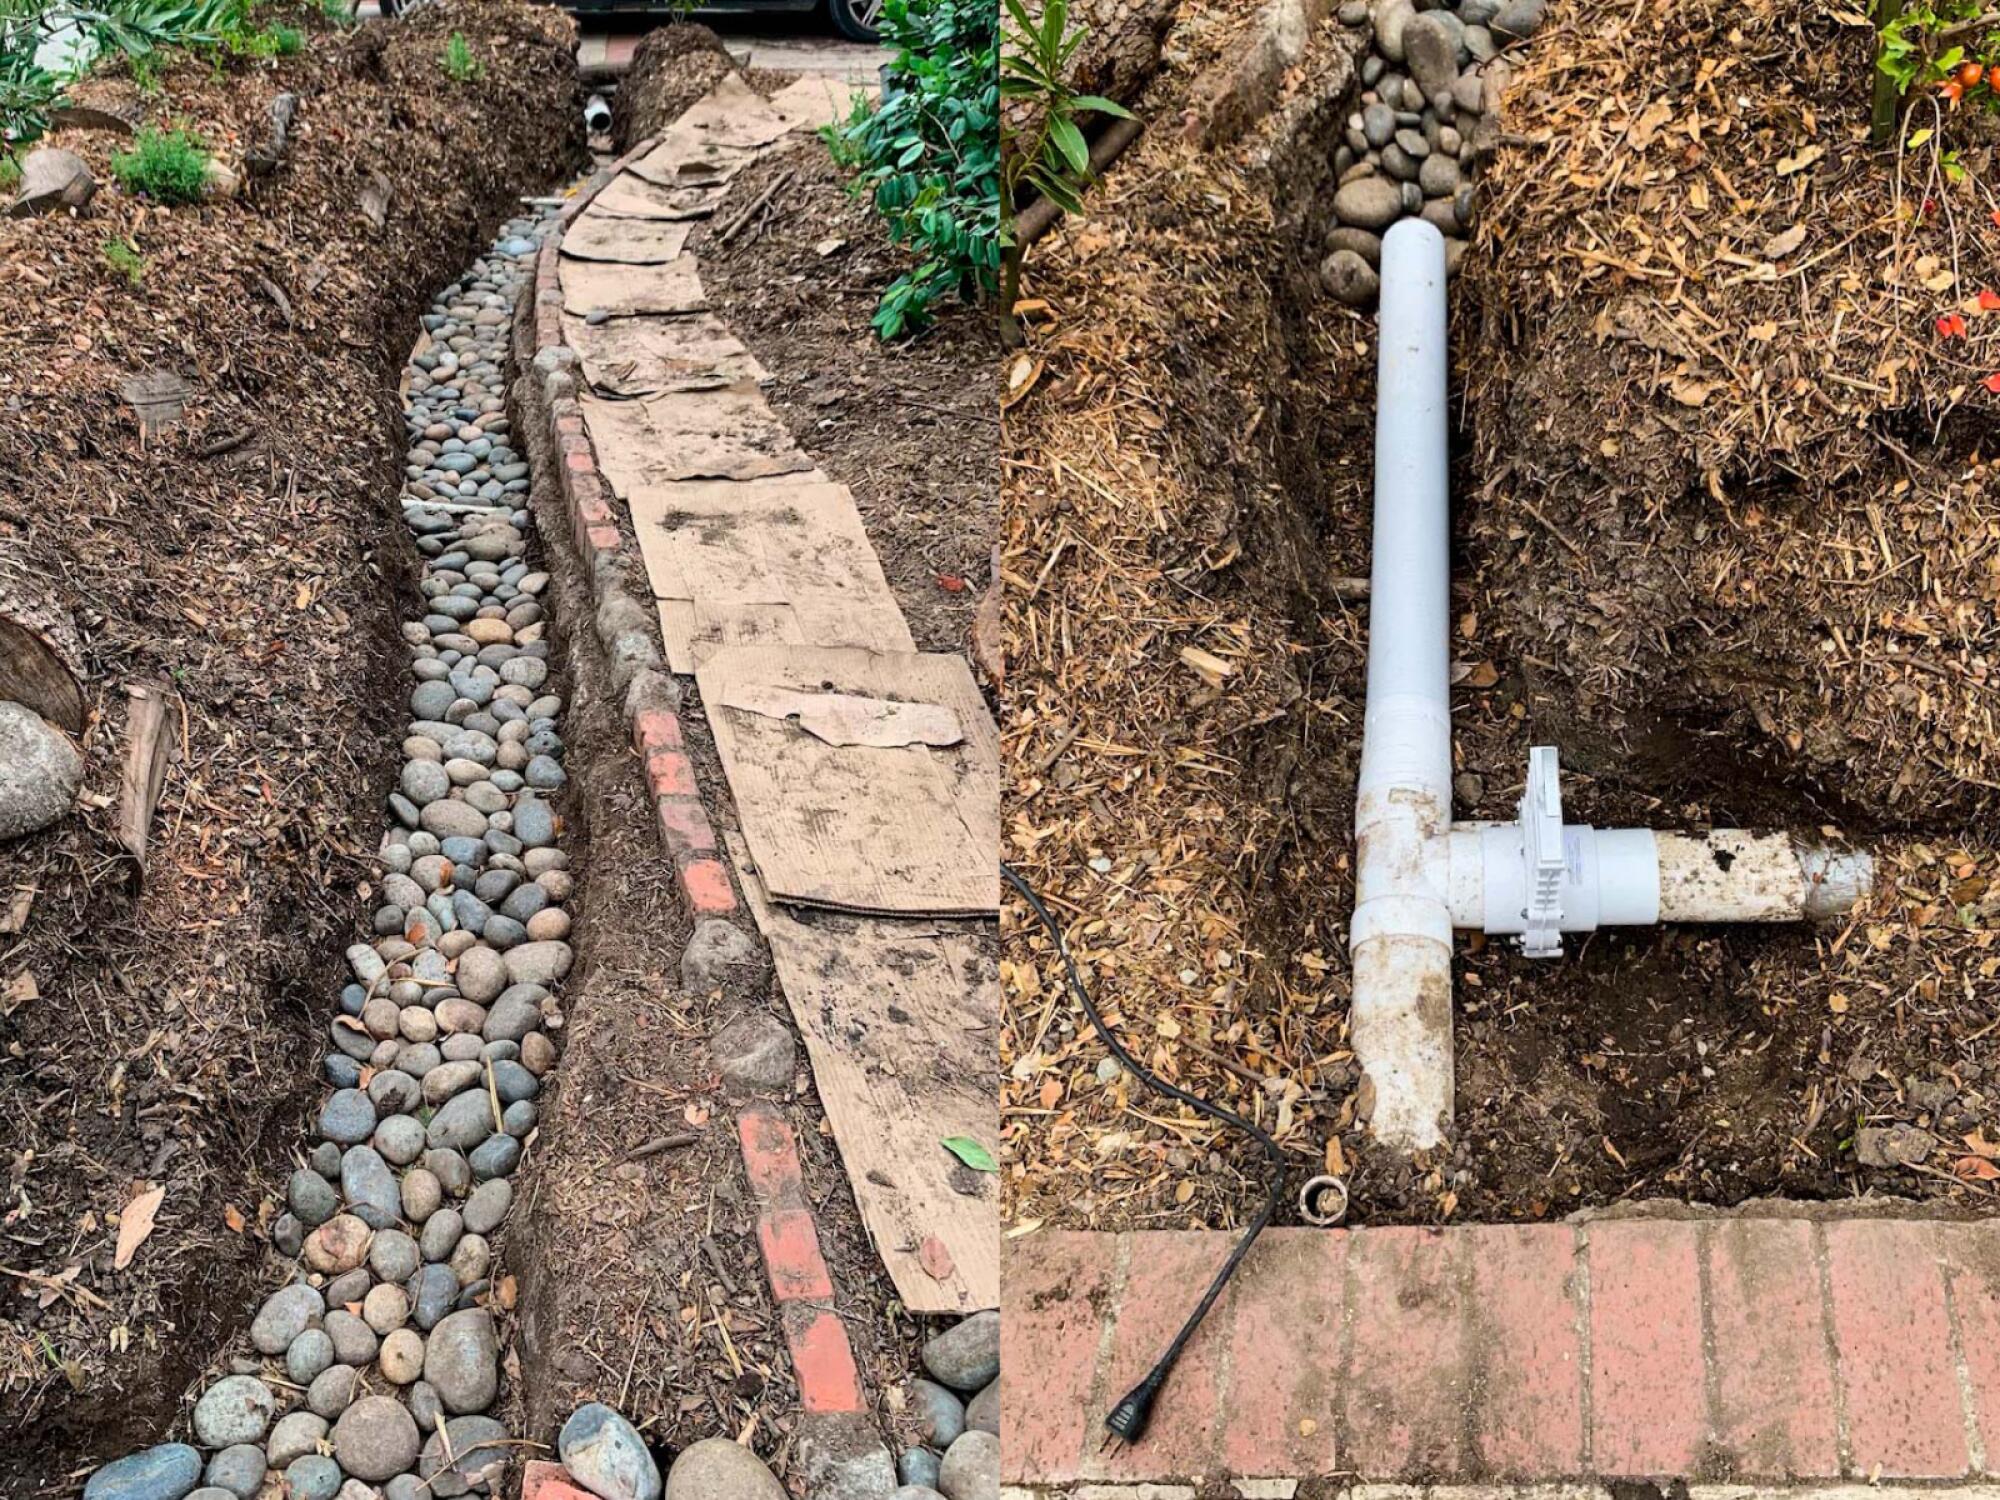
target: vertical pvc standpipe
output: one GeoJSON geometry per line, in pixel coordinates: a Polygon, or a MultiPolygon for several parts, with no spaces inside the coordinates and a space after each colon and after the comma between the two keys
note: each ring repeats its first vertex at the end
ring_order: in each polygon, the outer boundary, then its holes
{"type": "Polygon", "coordinates": [[[1405,1151],[1439,1145],[1453,1115],[1451,965],[1452,921],[1443,865],[1429,853],[1450,827],[1449,544],[1446,286],[1444,237],[1426,221],[1407,218],[1388,230],[1382,250],[1367,698],[1356,816],[1357,850],[1356,902],[1351,931],[1353,975],[1350,1033],[1357,1060],[1375,1087],[1374,1136],[1405,1151]]]}

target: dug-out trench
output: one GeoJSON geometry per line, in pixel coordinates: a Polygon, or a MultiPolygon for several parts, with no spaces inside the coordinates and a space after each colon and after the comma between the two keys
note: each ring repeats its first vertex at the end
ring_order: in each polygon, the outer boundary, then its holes
{"type": "MultiPolygon", "coordinates": [[[[1821,929],[1751,926],[1606,930],[1569,943],[1560,961],[1528,962],[1502,941],[1461,934],[1454,962],[1457,1124],[1446,1149],[1410,1163],[1373,1149],[1357,1112],[1360,1074],[1331,1023],[1315,1038],[1317,1138],[1293,1147],[1300,1162],[1338,1135],[1356,1222],[1542,1219],[1646,1197],[1725,1208],[1763,1197],[1832,1201],[1871,1192],[1929,1197],[1941,1212],[1969,1206],[1948,1173],[1876,1172],[1859,1135],[1869,1125],[1911,1121],[1948,1142],[1976,1130],[1991,1087],[1978,1043],[1988,1019],[1963,966],[1891,945],[1881,934],[1978,843],[1979,794],[1910,800],[1880,770],[1791,754],[1755,713],[1756,692],[1772,673],[1806,683],[1822,637],[1767,589],[1754,617],[1702,598],[1608,672],[1603,662],[1550,651],[1538,610],[1589,587],[1615,597],[1627,572],[1620,554],[1588,558],[1595,536],[1552,496],[1490,482],[1492,455],[1515,447],[1533,471],[1537,433],[1502,401],[1476,404],[1460,393],[1466,369],[1508,364],[1517,388],[1548,350],[1509,317],[1503,283],[1480,264],[1491,239],[1469,254],[1451,286],[1455,816],[1511,820],[1531,744],[1561,748],[1567,817],[1601,826],[1777,828],[1877,848],[1890,888],[1852,922],[1821,929]],[[1673,648],[1727,630],[1757,639],[1755,659],[1688,670],[1673,648]]],[[[1228,562],[1208,572],[1216,537],[1191,542],[1189,576],[1227,618],[1232,600],[1281,601],[1297,651],[1286,710],[1243,732],[1250,787],[1281,836],[1263,847],[1249,875],[1250,945],[1282,962],[1309,949],[1323,956],[1345,994],[1354,794],[1363,717],[1374,401],[1374,318],[1334,308],[1320,279],[1336,173],[1332,157],[1358,89],[1337,59],[1283,108],[1257,173],[1268,200],[1240,217],[1268,238],[1235,289],[1237,320],[1267,320],[1261,366],[1191,338],[1176,369],[1173,445],[1227,493],[1228,562]],[[1243,412],[1257,411],[1268,436],[1246,438],[1243,412]]],[[[1690,483],[1644,543],[1651,571],[1691,573],[1716,523],[1705,487],[1690,483]]],[[[1968,418],[1905,450],[1942,475],[1961,467],[1980,439],[1968,418]]],[[[1815,499],[1765,477],[1761,497],[1778,524],[1810,525],[1815,499]]],[[[1644,513],[1659,497],[1634,491],[1607,503],[1644,513]]],[[[1277,1002],[1252,990],[1246,1015],[1277,1002]]]]}
{"type": "MultiPolygon", "coordinates": [[[[87,791],[116,791],[125,681],[164,678],[187,707],[142,890],[115,846],[110,799],[7,849],[0,882],[35,899],[8,957],[41,994],[0,1009],[0,1129],[9,1175],[4,1291],[0,1494],[66,1494],[92,1466],[185,1431],[184,1397],[223,1359],[280,1273],[266,1234],[323,1088],[322,1055],[372,853],[396,762],[408,657],[397,624],[416,610],[417,557],[396,505],[403,437],[396,382],[428,293],[459,273],[524,194],[564,180],[581,153],[566,24],[526,5],[446,5],[407,23],[327,37],[254,79],[169,64],[164,88],[200,128],[252,139],[276,90],[295,92],[305,130],[276,174],[228,205],[156,216],[145,284],[92,274],[105,225],[90,218],[15,226],[30,270],[43,252],[73,268],[36,316],[78,330],[70,298],[93,299],[89,326],[114,364],[154,360],[195,377],[184,430],[142,444],[115,402],[63,370],[6,413],[0,464],[32,525],[19,543],[76,600],[96,724],[85,740],[87,791]],[[444,39],[458,29],[507,82],[441,99],[434,83],[444,39]],[[116,1215],[147,1182],[166,1187],[154,1227],[127,1267],[112,1268],[116,1215]],[[390,213],[373,229],[352,201],[370,155],[383,163],[390,213]],[[271,226],[337,222],[294,262],[271,226]],[[237,295],[244,254],[290,299],[237,295]],[[145,504],[118,509],[133,484],[145,504]],[[424,123],[448,111],[453,132],[424,123]]],[[[62,140],[98,171],[115,140],[74,134],[62,140]]],[[[32,377],[45,350],[30,343],[13,368],[32,377]]]]}

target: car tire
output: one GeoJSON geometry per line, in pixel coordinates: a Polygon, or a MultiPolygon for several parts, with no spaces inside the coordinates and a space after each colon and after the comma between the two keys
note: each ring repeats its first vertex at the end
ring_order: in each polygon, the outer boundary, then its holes
{"type": "Polygon", "coordinates": [[[829,15],[836,29],[844,36],[853,41],[872,44],[879,40],[878,22],[881,12],[881,0],[828,0],[829,15]]]}

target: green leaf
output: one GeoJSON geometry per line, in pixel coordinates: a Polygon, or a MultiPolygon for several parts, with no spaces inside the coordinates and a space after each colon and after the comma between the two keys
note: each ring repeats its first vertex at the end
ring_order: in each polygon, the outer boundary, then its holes
{"type": "Polygon", "coordinates": [[[1080,130],[1069,118],[1057,116],[1048,120],[1050,137],[1074,171],[1080,175],[1088,173],[1089,168],[1089,154],[1088,145],[1080,130]]]}
{"type": "Polygon", "coordinates": [[[968,1137],[956,1136],[943,1139],[941,1144],[967,1166],[976,1171],[988,1173],[997,1173],[999,1167],[990,1152],[978,1142],[968,1137]]]}
{"type": "Polygon", "coordinates": [[[1070,107],[1077,112],[1091,111],[1123,119],[1135,118],[1131,112],[1116,101],[1098,95],[1078,95],[1071,98],[1070,107]]]}

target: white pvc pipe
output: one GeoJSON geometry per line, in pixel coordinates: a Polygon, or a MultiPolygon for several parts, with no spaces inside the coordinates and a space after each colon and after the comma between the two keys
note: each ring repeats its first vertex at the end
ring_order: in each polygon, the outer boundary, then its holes
{"type": "Polygon", "coordinates": [[[1449,524],[1444,241],[1433,225],[1411,218],[1394,225],[1383,241],[1367,694],[1356,810],[1357,853],[1350,1042],[1375,1095],[1370,1127],[1377,1139],[1398,1150],[1427,1150],[1440,1144],[1452,1124],[1454,1079],[1450,964],[1454,927],[1523,935],[1524,952],[1554,957],[1561,933],[1671,921],[1790,921],[1845,913],[1870,892],[1873,869],[1869,855],[1805,847],[1783,834],[1659,834],[1643,829],[1599,829],[1562,822],[1554,751],[1533,750],[1520,822],[1451,826],[1449,659],[1449,524]]]}
{"type": "Polygon", "coordinates": [[[1357,805],[1356,905],[1351,933],[1354,976],[1349,1039],[1376,1089],[1372,1127],[1378,1136],[1420,1149],[1438,1144],[1452,1117],[1451,912],[1427,851],[1450,824],[1449,549],[1445,269],[1443,236],[1422,219],[1405,219],[1384,236],[1382,274],[1367,694],[1357,805]]]}

